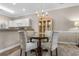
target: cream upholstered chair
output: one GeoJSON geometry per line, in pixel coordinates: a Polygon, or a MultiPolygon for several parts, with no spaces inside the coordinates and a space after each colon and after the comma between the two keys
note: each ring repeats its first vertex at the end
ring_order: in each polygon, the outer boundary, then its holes
{"type": "MultiPolygon", "coordinates": [[[[42,47],[48,49],[49,54],[53,55],[52,54],[52,52],[58,47],[58,43],[59,33],[58,32],[46,31],[45,35],[47,35],[45,36],[49,38],[49,42],[46,42],[42,43],[42,47]]],[[[57,53],[57,49],[56,52],[57,53]]],[[[56,55],[57,55],[58,54],[56,54],[56,55]]]]}
{"type": "Polygon", "coordinates": [[[29,41],[29,37],[31,37],[33,33],[34,32],[29,32],[29,33],[25,31],[21,30],[23,31],[19,31],[20,35],[20,37],[21,41],[20,39],[21,45],[21,54],[24,53],[25,53],[26,56],[27,54],[27,52],[33,49],[36,49],[37,47],[37,43],[35,42],[31,42],[29,41]],[[22,51],[23,51],[23,52],[22,53],[22,51]]]}
{"type": "Polygon", "coordinates": [[[56,51],[56,56],[58,56],[58,50],[57,52],[58,42],[59,36],[59,32],[53,32],[52,42],[51,40],[52,44],[51,42],[51,56],[52,54],[52,53],[55,49],[56,51]]]}

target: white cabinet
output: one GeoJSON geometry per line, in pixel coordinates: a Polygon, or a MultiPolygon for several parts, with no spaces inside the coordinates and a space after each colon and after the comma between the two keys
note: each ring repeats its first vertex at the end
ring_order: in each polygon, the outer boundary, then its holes
{"type": "Polygon", "coordinates": [[[17,19],[13,21],[9,21],[9,27],[24,27],[31,26],[31,19],[27,18],[22,18],[24,19],[17,19]]]}
{"type": "Polygon", "coordinates": [[[21,19],[9,20],[4,20],[0,21],[0,29],[8,29],[10,27],[26,27],[31,26],[31,19],[27,18],[23,18],[21,19]]]}

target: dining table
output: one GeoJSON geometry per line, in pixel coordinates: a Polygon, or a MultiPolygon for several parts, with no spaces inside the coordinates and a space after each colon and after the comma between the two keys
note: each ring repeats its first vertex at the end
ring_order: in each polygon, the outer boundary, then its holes
{"type": "Polygon", "coordinates": [[[47,40],[48,43],[49,38],[47,37],[45,37],[33,36],[34,37],[30,37],[30,39],[31,43],[33,39],[36,40],[37,40],[37,47],[36,51],[37,49],[37,54],[38,56],[42,56],[43,52],[42,54],[42,50],[43,50],[41,45],[42,41],[43,40],[47,40]]]}

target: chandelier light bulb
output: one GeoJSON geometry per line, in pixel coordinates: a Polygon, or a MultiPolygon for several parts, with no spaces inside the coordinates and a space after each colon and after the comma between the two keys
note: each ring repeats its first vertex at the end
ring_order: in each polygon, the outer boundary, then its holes
{"type": "Polygon", "coordinates": [[[43,17],[46,15],[42,14],[43,17]]]}
{"type": "Polygon", "coordinates": [[[41,15],[37,14],[38,17],[41,15]]]}
{"type": "Polygon", "coordinates": [[[46,15],[48,15],[48,12],[45,12],[46,15]]]}
{"type": "Polygon", "coordinates": [[[51,22],[49,22],[49,25],[51,25],[51,22]]]}
{"type": "Polygon", "coordinates": [[[44,11],[45,10],[42,10],[42,14],[44,11]]]}

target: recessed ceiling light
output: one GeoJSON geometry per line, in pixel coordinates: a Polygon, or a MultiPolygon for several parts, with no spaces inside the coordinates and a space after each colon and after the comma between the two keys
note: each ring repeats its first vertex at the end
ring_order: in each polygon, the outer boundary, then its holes
{"type": "Polygon", "coordinates": [[[42,10],[42,14],[44,11],[45,10],[42,10]]]}

